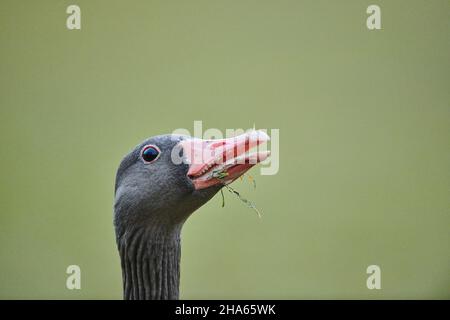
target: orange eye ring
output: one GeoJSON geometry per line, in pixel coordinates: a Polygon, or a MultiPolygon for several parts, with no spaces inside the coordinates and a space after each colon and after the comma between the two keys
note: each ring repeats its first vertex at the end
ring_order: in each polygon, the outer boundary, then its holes
{"type": "Polygon", "coordinates": [[[160,149],[157,146],[153,145],[147,145],[143,147],[141,153],[141,157],[146,164],[151,163],[157,160],[159,157],[161,153],[160,149]]]}

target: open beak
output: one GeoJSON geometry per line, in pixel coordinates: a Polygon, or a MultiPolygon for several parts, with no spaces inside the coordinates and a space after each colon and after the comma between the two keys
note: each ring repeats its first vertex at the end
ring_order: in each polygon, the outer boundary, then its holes
{"type": "Polygon", "coordinates": [[[216,139],[207,140],[192,138],[182,141],[181,145],[183,149],[183,153],[184,161],[189,164],[188,176],[194,184],[196,190],[203,189],[220,184],[224,185],[230,183],[242,175],[256,164],[264,160],[270,155],[269,151],[258,151],[250,153],[250,149],[254,148],[271,139],[265,132],[256,130],[234,137],[226,139],[216,139]]]}

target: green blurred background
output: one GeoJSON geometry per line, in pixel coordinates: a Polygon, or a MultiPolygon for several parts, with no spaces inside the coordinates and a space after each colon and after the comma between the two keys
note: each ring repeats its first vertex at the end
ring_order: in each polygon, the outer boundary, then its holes
{"type": "Polygon", "coordinates": [[[259,186],[254,191],[251,184],[237,181],[233,185],[263,211],[262,220],[227,193],[225,209],[218,195],[191,217],[183,229],[181,298],[450,298],[450,177],[449,173],[450,95],[450,1],[273,1],[110,1],[0,1],[0,178],[0,298],[121,299],[121,274],[112,223],[114,173],[123,155],[144,138],[182,128],[193,129],[193,120],[202,120],[204,128],[272,128],[280,128],[280,170],[276,176],[262,176],[253,168],[259,186]],[[382,13],[382,31],[369,31],[366,27],[366,7],[378,3],[382,13]],[[69,31],[66,27],[66,7],[72,3],[81,6],[82,30],[69,31]],[[82,271],[82,289],[70,291],[65,286],[67,265],[78,264],[82,271]],[[382,267],[381,291],[366,289],[366,267],[372,264],[382,267]]]}

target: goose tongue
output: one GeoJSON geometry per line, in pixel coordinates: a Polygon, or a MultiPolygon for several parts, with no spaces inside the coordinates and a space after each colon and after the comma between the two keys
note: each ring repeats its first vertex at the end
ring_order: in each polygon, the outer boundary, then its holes
{"type": "Polygon", "coordinates": [[[266,159],[269,155],[269,151],[264,151],[249,153],[249,150],[269,140],[269,136],[262,131],[252,131],[241,135],[227,139],[205,140],[194,138],[185,140],[181,143],[185,160],[189,165],[188,176],[192,181],[197,190],[207,188],[219,184],[227,184],[239,177],[256,164],[266,159]]]}

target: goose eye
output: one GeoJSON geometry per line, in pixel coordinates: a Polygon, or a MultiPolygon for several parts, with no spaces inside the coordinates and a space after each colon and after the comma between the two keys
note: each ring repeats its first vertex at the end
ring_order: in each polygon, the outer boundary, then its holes
{"type": "Polygon", "coordinates": [[[142,150],[141,155],[143,159],[146,163],[149,163],[154,161],[159,157],[160,151],[156,146],[145,146],[142,150]]]}

